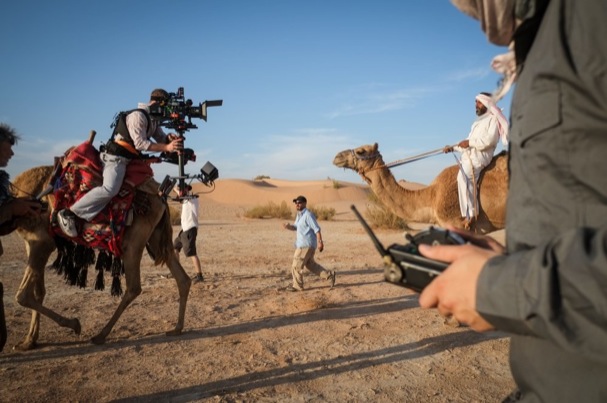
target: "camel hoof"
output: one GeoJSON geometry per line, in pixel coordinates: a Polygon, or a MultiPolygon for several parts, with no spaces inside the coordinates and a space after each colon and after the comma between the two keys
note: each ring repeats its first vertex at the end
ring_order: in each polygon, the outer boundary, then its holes
{"type": "Polygon", "coordinates": [[[27,351],[35,349],[38,346],[36,342],[23,341],[18,344],[14,346],[13,345],[13,350],[16,351],[27,351]]]}
{"type": "Polygon", "coordinates": [[[76,318],[69,321],[70,322],[68,326],[68,327],[72,329],[76,335],[80,335],[81,333],[81,325],[78,319],[76,318]]]}
{"type": "Polygon", "coordinates": [[[96,345],[101,345],[105,344],[106,338],[100,335],[97,335],[91,339],[91,342],[96,345]]]}
{"type": "Polygon", "coordinates": [[[182,334],[182,330],[180,329],[173,329],[175,330],[168,331],[166,332],[166,336],[178,336],[182,334]]]}

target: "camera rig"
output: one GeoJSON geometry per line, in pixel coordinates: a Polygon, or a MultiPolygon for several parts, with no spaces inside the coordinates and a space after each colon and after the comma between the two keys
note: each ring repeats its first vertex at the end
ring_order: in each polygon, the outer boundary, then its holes
{"type": "MultiPolygon", "coordinates": [[[[207,108],[222,106],[224,100],[207,100],[195,106],[191,99],[185,99],[183,87],[179,87],[176,93],[170,93],[167,99],[150,107],[150,117],[159,122],[159,125],[168,129],[174,130],[177,135],[185,140],[184,132],[199,128],[192,122],[192,118],[198,118],[207,121],[207,108]]],[[[185,198],[189,190],[185,180],[197,179],[207,186],[214,186],[214,181],[219,177],[217,168],[208,162],[202,167],[199,174],[194,175],[185,173],[185,166],[188,161],[195,161],[196,157],[192,149],[185,148],[181,151],[169,153],[163,152],[160,156],[160,160],[178,165],[178,176],[167,175],[159,188],[159,192],[167,197],[178,182],[178,198],[185,198]]]]}
{"type": "Polygon", "coordinates": [[[350,207],[371,239],[383,259],[384,265],[384,280],[389,283],[408,288],[417,292],[421,292],[435,277],[439,275],[448,267],[448,263],[427,258],[420,254],[418,248],[419,244],[436,245],[462,245],[467,242],[458,234],[442,228],[430,227],[415,235],[406,234],[406,238],[409,242],[405,244],[392,244],[386,250],[354,205],[350,207]]]}

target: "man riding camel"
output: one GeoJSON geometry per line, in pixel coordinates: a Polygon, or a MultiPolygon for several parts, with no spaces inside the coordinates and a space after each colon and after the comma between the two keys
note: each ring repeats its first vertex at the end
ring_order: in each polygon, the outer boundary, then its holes
{"type": "Polygon", "coordinates": [[[476,96],[475,102],[477,119],[473,123],[467,139],[461,141],[455,146],[445,146],[444,153],[456,151],[461,152],[461,158],[459,162],[459,170],[457,178],[460,209],[464,228],[470,229],[478,213],[476,190],[481,171],[491,162],[495,150],[500,139],[505,146],[508,141],[508,121],[495,103],[490,94],[483,92],[476,96]]]}
{"type": "Polygon", "coordinates": [[[79,232],[76,223],[76,216],[89,221],[105,208],[112,198],[118,194],[126,174],[127,166],[132,159],[141,158],[143,152],[175,152],[183,149],[183,139],[173,134],[165,135],[158,122],[149,118],[150,106],[166,103],[169,97],[169,93],[162,89],[154,89],[151,94],[149,103],[139,103],[138,108],[127,115],[125,127],[117,126],[117,132],[108,143],[105,150],[100,156],[103,163],[103,183],[89,191],[68,209],[64,209],[58,212],[58,223],[62,231],[70,237],[77,237],[79,232]]]}

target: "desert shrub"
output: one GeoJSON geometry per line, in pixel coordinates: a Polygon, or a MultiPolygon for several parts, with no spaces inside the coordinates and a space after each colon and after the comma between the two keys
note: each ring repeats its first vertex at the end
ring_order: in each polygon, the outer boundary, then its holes
{"type": "Polygon", "coordinates": [[[410,229],[406,221],[389,210],[377,197],[374,193],[369,193],[369,203],[365,215],[367,220],[372,227],[380,228],[405,230],[406,229],[410,229]]]}
{"type": "Polygon", "coordinates": [[[327,221],[332,220],[336,213],[336,209],[323,206],[309,206],[308,209],[314,213],[314,214],[318,220],[322,220],[327,221]]]}
{"type": "Polygon", "coordinates": [[[266,205],[256,206],[244,212],[244,217],[249,218],[274,218],[289,219],[292,217],[292,213],[286,202],[282,201],[280,205],[273,202],[268,202],[266,205]]]}
{"type": "Polygon", "coordinates": [[[334,189],[339,189],[343,187],[343,185],[337,180],[333,179],[329,177],[327,177],[327,180],[331,182],[333,190],[334,189]]]}
{"type": "Polygon", "coordinates": [[[270,179],[270,176],[264,175],[258,175],[252,180],[256,181],[260,181],[266,179],[270,179]]]}

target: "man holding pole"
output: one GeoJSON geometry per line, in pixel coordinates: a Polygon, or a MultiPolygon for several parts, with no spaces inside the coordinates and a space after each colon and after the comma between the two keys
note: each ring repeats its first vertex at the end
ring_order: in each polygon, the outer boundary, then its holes
{"type": "Polygon", "coordinates": [[[477,118],[472,125],[468,138],[461,141],[455,146],[447,146],[442,150],[446,153],[456,151],[461,152],[461,158],[459,162],[459,170],[457,178],[460,209],[463,228],[470,229],[478,213],[477,202],[477,185],[480,173],[491,161],[500,137],[503,144],[507,145],[508,129],[508,122],[498,106],[497,107],[490,94],[483,92],[476,96],[475,104],[477,118]]]}

